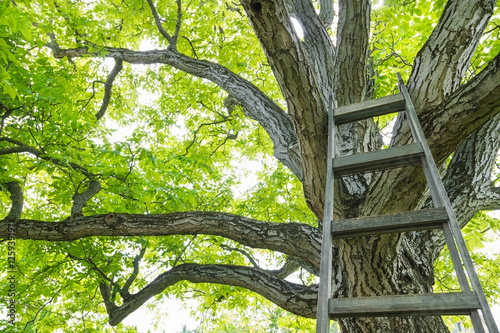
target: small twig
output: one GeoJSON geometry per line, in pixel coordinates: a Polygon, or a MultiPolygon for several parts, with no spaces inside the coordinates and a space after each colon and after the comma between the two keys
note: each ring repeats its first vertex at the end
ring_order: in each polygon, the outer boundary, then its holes
{"type": "Polygon", "coordinates": [[[453,288],[449,287],[446,285],[445,284],[439,277],[440,276],[436,276],[436,279],[439,281],[443,288],[447,289],[449,291],[456,291],[461,289],[459,288],[453,288]]]}
{"type": "Polygon", "coordinates": [[[154,5],[152,1],[153,0],[147,0],[148,3],[155,21],[157,28],[162,35],[168,40],[171,46],[175,49],[176,47],[175,41],[173,37],[164,29],[160,18],[155,6],[154,5]]]}
{"type": "Polygon", "coordinates": [[[193,54],[193,55],[196,59],[200,59],[199,58],[194,47],[194,46],[189,38],[185,36],[180,36],[183,38],[186,40],[187,40],[191,47],[193,54]]]}
{"type": "Polygon", "coordinates": [[[196,141],[198,133],[201,129],[202,127],[207,126],[215,125],[223,123],[228,121],[231,119],[224,119],[222,120],[209,123],[202,123],[194,132],[194,137],[190,144],[187,146],[185,150],[186,150],[185,154],[182,155],[185,156],[187,155],[189,150],[191,147],[196,141]]]}
{"type": "Polygon", "coordinates": [[[184,246],[181,252],[177,257],[172,265],[172,267],[175,267],[180,259],[181,260],[182,260],[182,256],[185,252],[187,249],[193,242],[197,237],[197,235],[196,235],[191,239],[190,240],[186,246],[184,246]]]}
{"type": "Polygon", "coordinates": [[[0,138],[0,142],[4,141],[12,143],[19,147],[15,147],[0,149],[0,155],[4,155],[14,153],[20,153],[25,152],[30,153],[43,160],[50,161],[55,164],[60,166],[64,166],[68,165],[74,169],[79,171],[83,174],[89,178],[94,178],[96,175],[92,173],[85,168],[77,164],[72,162],[66,163],[57,158],[47,156],[45,152],[39,150],[31,146],[29,146],[20,141],[6,137],[0,138]]]}
{"type": "Polygon", "coordinates": [[[55,296],[59,294],[61,290],[62,289],[58,289],[50,299],[46,301],[36,313],[32,320],[28,321],[24,328],[25,331],[30,323],[34,323],[36,319],[42,310],[49,304],[54,300],[55,296]]]}
{"type": "Polygon", "coordinates": [[[83,261],[88,263],[93,266],[92,269],[96,270],[102,277],[112,285],[114,285],[115,284],[113,280],[108,277],[93,261],[90,257],[84,258],[80,258],[76,256],[69,253],[68,252],[68,257],[75,260],[79,261],[83,261]]]}
{"type": "Polygon", "coordinates": [[[255,259],[247,252],[245,250],[236,248],[230,247],[224,244],[221,244],[220,247],[225,250],[238,252],[244,255],[250,262],[254,267],[259,268],[259,266],[255,259]]]}
{"type": "Polygon", "coordinates": [[[209,156],[213,156],[217,151],[220,147],[221,147],[230,139],[234,139],[237,135],[236,133],[236,135],[228,133],[227,134],[224,140],[209,154],[209,156]]]}
{"type": "Polygon", "coordinates": [[[146,246],[142,246],[139,254],[134,258],[133,263],[133,271],[125,283],[123,287],[120,291],[120,294],[124,300],[130,297],[129,287],[130,289],[130,287],[137,277],[139,272],[139,263],[142,259],[145,253],[147,248],[146,246]]]}
{"type": "Polygon", "coordinates": [[[182,13],[181,0],[176,0],[177,6],[177,19],[175,31],[173,38],[173,46],[176,50],[178,38],[181,26],[182,20],[182,13]]]}
{"type": "Polygon", "coordinates": [[[483,36],[492,32],[498,29],[500,29],[500,25],[493,22],[491,22],[494,26],[493,28],[483,33],[483,36]]]}
{"type": "MultiPolygon", "coordinates": [[[[105,82],[98,80],[94,80],[92,84],[92,95],[87,99],[85,104],[84,104],[80,110],[80,111],[84,110],[91,101],[95,96],[96,94],[95,85],[96,83],[100,83],[105,84],[105,82]]],[[[85,101],[83,100],[79,100],[79,102],[81,101],[85,101]]]]}

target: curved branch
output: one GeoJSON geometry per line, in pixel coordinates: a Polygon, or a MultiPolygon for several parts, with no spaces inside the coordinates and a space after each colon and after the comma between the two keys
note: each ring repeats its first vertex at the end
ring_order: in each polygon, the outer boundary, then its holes
{"type": "MultiPolygon", "coordinates": [[[[223,66],[212,62],[192,58],[180,53],[173,49],[145,51],[141,52],[126,49],[105,47],[106,57],[123,60],[132,64],[148,64],[159,63],[166,64],[192,75],[210,80],[236,98],[243,109],[246,116],[259,122],[269,135],[274,145],[274,156],[291,170],[299,179],[303,179],[303,173],[301,163],[302,159],[299,152],[292,148],[297,145],[298,139],[290,117],[273,101],[254,85],[223,66]]],[[[87,46],[73,49],[60,49],[53,39],[47,46],[52,49],[55,58],[72,57],[82,57],[86,55],[99,56],[99,54],[90,52],[87,46]]]]}
{"type": "Polygon", "coordinates": [[[5,218],[5,220],[19,220],[22,215],[24,199],[22,187],[20,185],[17,181],[13,181],[3,184],[9,192],[12,203],[11,208],[8,214],[5,218]]]}
{"type": "Polygon", "coordinates": [[[108,313],[110,325],[116,325],[151,298],[162,292],[167,288],[181,281],[188,281],[194,283],[212,283],[223,284],[245,288],[258,293],[284,309],[288,311],[307,318],[312,318],[316,317],[317,285],[305,286],[282,280],[269,273],[259,269],[241,266],[221,265],[203,265],[190,263],[177,266],[159,276],[139,292],[130,296],[121,306],[117,306],[110,301],[109,287],[103,283],[101,289],[108,313]]]}
{"type": "Polygon", "coordinates": [[[74,193],[73,198],[74,202],[71,211],[71,217],[78,216],[82,215],[83,206],[84,208],[89,200],[98,193],[101,188],[100,182],[95,180],[90,183],[88,187],[84,192],[80,193],[74,193]]]}
{"type": "Polygon", "coordinates": [[[104,85],[105,85],[105,91],[102,103],[100,108],[96,115],[97,120],[100,120],[104,115],[110,102],[112,91],[113,83],[116,77],[122,69],[123,67],[123,61],[120,59],[116,59],[114,67],[108,76],[108,77],[104,85]]]}
{"type": "Polygon", "coordinates": [[[283,266],[280,269],[272,271],[267,271],[270,273],[276,276],[277,278],[284,279],[296,271],[301,267],[300,260],[292,256],[289,256],[283,266]]]}
{"type": "Polygon", "coordinates": [[[220,247],[225,250],[231,252],[237,252],[241,254],[246,257],[253,266],[254,267],[258,268],[259,266],[258,264],[251,254],[246,251],[242,249],[237,248],[228,246],[224,244],[221,244],[220,247]]]}
{"type": "MultiPolygon", "coordinates": [[[[22,219],[17,224],[17,238],[24,239],[55,241],[69,241],[92,236],[155,236],[178,235],[192,235],[203,234],[220,236],[231,239],[249,247],[270,249],[298,257],[315,267],[319,268],[321,233],[315,228],[304,224],[294,223],[282,223],[266,222],[227,213],[213,212],[181,212],[161,215],[120,214],[114,213],[102,215],[77,217],[59,222],[50,222],[22,219]]],[[[8,235],[7,223],[3,222],[0,225],[0,238],[8,235]]]]}
{"type": "Polygon", "coordinates": [[[50,161],[55,164],[61,166],[66,166],[68,165],[72,168],[79,171],[90,179],[96,176],[85,168],[75,163],[71,162],[66,163],[57,158],[47,156],[45,152],[39,150],[31,146],[27,145],[20,141],[6,137],[0,138],[0,142],[4,141],[12,143],[19,146],[10,148],[0,149],[0,155],[4,155],[14,153],[19,153],[26,152],[31,154],[41,159],[46,161],[50,161]]]}
{"type": "Polygon", "coordinates": [[[165,30],[161,22],[161,20],[155,6],[154,5],[152,0],[147,0],[148,4],[150,8],[156,24],[158,31],[162,34],[164,38],[168,40],[170,46],[171,46],[176,49],[176,46],[174,42],[174,38],[165,30]]]}
{"type": "Polygon", "coordinates": [[[185,153],[182,155],[184,156],[188,155],[189,151],[189,150],[196,142],[199,131],[205,126],[210,126],[219,124],[231,121],[231,119],[230,117],[226,117],[221,120],[216,121],[208,123],[201,123],[198,127],[193,133],[193,138],[192,140],[185,149],[185,153]]]}
{"type": "Polygon", "coordinates": [[[131,295],[129,291],[129,289],[132,284],[135,280],[136,279],[139,272],[139,263],[142,259],[146,251],[146,246],[142,246],[140,251],[138,255],[134,258],[133,263],[133,271],[131,275],[129,277],[120,291],[120,294],[124,300],[125,300],[129,299],[131,295]]]}

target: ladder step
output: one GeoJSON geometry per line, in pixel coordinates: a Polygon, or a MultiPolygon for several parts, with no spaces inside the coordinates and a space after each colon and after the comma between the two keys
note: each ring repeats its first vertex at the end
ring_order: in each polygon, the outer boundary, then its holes
{"type": "Polygon", "coordinates": [[[457,292],[453,293],[400,295],[371,297],[347,298],[333,298],[329,299],[329,313],[331,318],[381,317],[400,316],[453,315],[470,315],[471,311],[480,309],[481,308],[475,292],[457,292]]]}
{"type": "Polygon", "coordinates": [[[407,165],[417,164],[421,162],[421,157],[425,155],[421,143],[412,143],[407,145],[380,150],[334,158],[333,161],[334,176],[338,177],[350,174],[359,173],[373,170],[395,168],[407,165]]]}
{"type": "Polygon", "coordinates": [[[405,102],[402,93],[397,94],[370,100],[359,103],[347,105],[336,109],[334,113],[335,124],[337,125],[387,114],[403,111],[405,110],[405,102]]]}
{"type": "Polygon", "coordinates": [[[335,239],[364,236],[388,233],[432,229],[437,228],[441,228],[443,223],[448,221],[448,216],[445,208],[432,208],[408,212],[384,215],[347,219],[332,222],[332,237],[335,239]]]}

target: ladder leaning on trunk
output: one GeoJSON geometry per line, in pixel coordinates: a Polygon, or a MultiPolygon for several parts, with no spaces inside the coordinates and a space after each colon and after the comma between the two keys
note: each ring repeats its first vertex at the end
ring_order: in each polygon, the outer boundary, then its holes
{"type": "Polygon", "coordinates": [[[386,97],[346,106],[333,110],[333,101],[330,99],[329,114],[328,164],[324,216],[316,333],[330,333],[330,319],[336,318],[444,315],[470,315],[476,333],[485,332],[482,319],[490,333],[499,333],[464,240],[459,225],[419,122],[417,115],[401,75],[397,73],[400,93],[386,97]],[[332,239],[336,239],[399,232],[430,229],[442,228],[462,292],[346,298],[332,298],[331,284],[332,274],[332,239]],[[374,170],[418,164],[422,165],[435,208],[402,213],[352,219],[333,221],[333,213],[334,177],[374,170]],[[334,158],[335,136],[335,126],[359,120],[397,112],[406,112],[414,143],[382,150],[334,158]]]}

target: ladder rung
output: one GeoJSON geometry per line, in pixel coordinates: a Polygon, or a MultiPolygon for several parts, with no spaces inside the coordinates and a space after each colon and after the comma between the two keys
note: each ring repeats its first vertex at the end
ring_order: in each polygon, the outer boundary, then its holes
{"type": "Polygon", "coordinates": [[[364,236],[387,233],[432,229],[442,227],[442,223],[448,221],[448,216],[444,208],[432,208],[402,213],[356,218],[334,221],[332,223],[332,236],[334,239],[354,237],[364,236]]]}
{"type": "Polygon", "coordinates": [[[364,172],[379,169],[397,168],[406,165],[416,164],[421,162],[421,157],[424,153],[421,143],[413,143],[407,145],[380,150],[334,158],[333,161],[334,176],[339,177],[345,175],[364,172]]]}
{"type": "Polygon", "coordinates": [[[480,309],[478,298],[474,292],[458,292],[454,293],[398,295],[388,296],[349,298],[333,298],[329,300],[329,313],[332,318],[382,317],[399,316],[451,315],[470,315],[470,311],[480,309]]]}
{"type": "Polygon", "coordinates": [[[402,111],[405,111],[405,103],[403,95],[400,93],[376,99],[369,100],[362,102],[341,107],[335,110],[334,114],[335,124],[338,125],[359,120],[402,111]]]}

